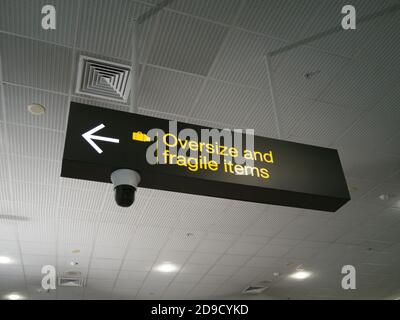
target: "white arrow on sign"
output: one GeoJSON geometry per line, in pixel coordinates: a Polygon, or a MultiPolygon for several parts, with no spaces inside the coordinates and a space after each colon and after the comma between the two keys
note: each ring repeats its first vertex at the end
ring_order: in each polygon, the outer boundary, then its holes
{"type": "Polygon", "coordinates": [[[93,134],[102,129],[105,127],[104,124],[100,124],[100,125],[90,130],[83,134],[82,135],[83,138],[100,154],[103,152],[93,141],[93,140],[106,141],[106,142],[119,143],[119,139],[110,138],[101,136],[93,135],[93,134]]]}

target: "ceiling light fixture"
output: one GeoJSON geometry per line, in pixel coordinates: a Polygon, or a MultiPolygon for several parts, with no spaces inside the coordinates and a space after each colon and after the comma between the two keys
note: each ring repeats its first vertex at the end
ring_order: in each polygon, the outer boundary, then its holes
{"type": "Polygon", "coordinates": [[[311,276],[311,273],[307,271],[303,270],[297,270],[296,272],[290,275],[290,278],[298,280],[302,280],[307,278],[311,276]]]}
{"type": "Polygon", "coordinates": [[[381,194],[379,197],[380,200],[384,201],[388,201],[390,197],[388,194],[381,194]]]}
{"type": "Polygon", "coordinates": [[[29,105],[28,104],[27,108],[30,113],[34,115],[41,115],[45,113],[45,107],[42,105],[37,103],[34,103],[29,105]]]}
{"type": "Polygon", "coordinates": [[[178,269],[179,268],[175,265],[169,262],[165,262],[156,267],[155,270],[161,272],[165,273],[176,272],[178,269]]]}
{"type": "Polygon", "coordinates": [[[18,300],[22,299],[22,296],[18,294],[14,293],[12,293],[6,296],[6,298],[10,300],[18,300]]]}
{"type": "Polygon", "coordinates": [[[8,257],[4,256],[0,256],[0,264],[7,264],[11,263],[12,260],[8,257]]]}

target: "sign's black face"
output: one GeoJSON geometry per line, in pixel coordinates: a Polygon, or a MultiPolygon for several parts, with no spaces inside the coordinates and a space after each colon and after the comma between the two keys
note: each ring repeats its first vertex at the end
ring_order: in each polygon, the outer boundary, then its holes
{"type": "MultiPolygon", "coordinates": [[[[139,186],[149,188],[272,204],[328,211],[335,211],[348,201],[350,197],[337,151],[331,149],[254,136],[254,150],[245,150],[229,149],[223,142],[218,145],[205,141],[182,140],[169,133],[169,121],[141,115],[117,111],[75,103],[71,103],[62,167],[62,176],[110,183],[110,175],[114,170],[123,168],[132,169],[139,172],[142,180],[139,186]],[[155,147],[158,152],[160,144],[165,152],[159,155],[165,161],[150,165],[146,157],[147,149],[155,147]],[[172,147],[176,143],[177,149],[198,150],[198,159],[181,156],[170,151],[165,151],[165,146],[172,147]],[[146,134],[153,128],[162,129],[165,135],[150,142],[146,134]],[[254,161],[253,165],[236,164],[235,158],[239,155],[254,161]],[[221,158],[220,164],[203,158],[207,155],[211,158],[216,152],[221,158]],[[223,161],[223,155],[232,156],[233,161],[223,161]]],[[[178,132],[185,128],[193,129],[201,138],[201,127],[178,122],[178,132]]]]}

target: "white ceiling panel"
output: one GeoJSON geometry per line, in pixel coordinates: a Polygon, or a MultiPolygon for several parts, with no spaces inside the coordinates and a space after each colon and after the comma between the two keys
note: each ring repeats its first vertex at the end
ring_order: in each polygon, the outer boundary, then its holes
{"type": "Polygon", "coordinates": [[[359,114],[353,110],[323,103],[315,102],[310,111],[306,113],[291,132],[292,136],[298,136],[313,139],[317,139],[325,143],[325,145],[329,145],[337,139],[342,133],[346,129],[356,120],[359,114]]]}
{"type": "Polygon", "coordinates": [[[55,94],[35,89],[4,84],[5,98],[5,107],[7,120],[8,122],[23,125],[39,127],[47,129],[61,130],[61,131],[66,129],[66,123],[68,108],[68,103],[67,96],[55,94]],[[27,106],[34,103],[45,107],[45,114],[41,116],[35,116],[27,112],[27,106]]]}
{"type": "Polygon", "coordinates": [[[377,104],[385,95],[390,93],[390,89],[394,83],[400,79],[400,75],[392,69],[387,69],[384,67],[376,65],[370,65],[366,63],[356,62],[345,68],[330,86],[326,93],[320,98],[323,101],[339,105],[356,110],[362,110],[369,109],[377,104]],[[374,82],[367,81],[373,77],[374,82]]]}
{"type": "Polygon", "coordinates": [[[3,81],[48,90],[65,93],[69,92],[71,66],[71,56],[72,50],[64,47],[9,35],[0,33],[0,51],[2,59],[8,63],[2,65],[3,81]]]}
{"type": "Polygon", "coordinates": [[[237,24],[242,28],[266,34],[274,37],[291,40],[298,40],[308,23],[319,9],[321,5],[320,1],[313,0],[311,1],[302,0],[294,2],[289,0],[278,1],[270,0],[251,0],[246,2],[237,24]]]}
{"type": "Polygon", "coordinates": [[[195,118],[204,119],[210,121],[228,122],[236,126],[241,126],[248,113],[259,105],[263,103],[261,99],[262,95],[261,91],[254,89],[246,88],[226,83],[213,80],[208,80],[197,103],[195,104],[190,116],[195,118]]]}
{"type": "Polygon", "coordinates": [[[64,146],[65,134],[61,132],[47,130],[38,128],[15,125],[7,125],[7,130],[8,138],[10,142],[9,147],[9,153],[14,155],[38,158],[42,159],[59,161],[62,157],[63,148],[64,146]]]}
{"type": "Polygon", "coordinates": [[[152,64],[201,75],[207,75],[218,51],[220,45],[227,32],[227,28],[211,23],[166,11],[160,13],[160,23],[155,36],[153,45],[146,62],[152,64]]]}
{"type": "MultiPolygon", "coordinates": [[[[76,46],[81,49],[101,54],[107,56],[130,60],[132,55],[132,35],[133,21],[151,7],[127,0],[108,1],[106,0],[84,0],[81,5],[78,29],[77,33],[76,46]]],[[[147,29],[143,28],[139,34],[146,35],[147,29]]],[[[139,43],[143,46],[143,37],[139,43]]]]}
{"type": "Polygon", "coordinates": [[[379,145],[382,144],[398,132],[400,120],[400,110],[398,107],[398,100],[400,97],[400,93],[399,86],[396,86],[373,108],[366,113],[338,139],[335,144],[339,146],[348,147],[355,147],[362,148],[366,150],[372,150],[376,148],[379,150],[379,145]],[[384,126],[380,125],[384,122],[384,126]]]}
{"type": "Polygon", "coordinates": [[[68,46],[72,46],[74,39],[74,32],[78,14],[79,0],[73,0],[68,2],[61,0],[57,0],[50,2],[56,10],[56,14],[59,13],[56,17],[56,29],[49,31],[43,29],[41,23],[43,16],[42,11],[42,7],[49,3],[42,0],[33,0],[29,1],[19,0],[5,0],[0,2],[0,30],[41,40],[57,43],[68,46]]]}
{"type": "Polygon", "coordinates": [[[239,30],[232,30],[228,35],[225,45],[221,49],[216,59],[217,63],[213,67],[209,75],[212,78],[223,80],[228,82],[237,83],[267,91],[269,87],[268,82],[268,76],[265,61],[265,55],[269,52],[283,46],[284,42],[258,35],[253,34],[239,30]]]}
{"type": "MultiPolygon", "coordinates": [[[[200,2],[196,0],[175,0],[170,3],[166,8],[172,10],[211,20],[213,20],[228,24],[231,23],[240,4],[241,0],[222,0],[218,1],[208,0],[204,0],[200,2]]],[[[144,0],[144,2],[149,3],[154,5],[160,2],[156,0],[144,0]]]]}
{"type": "Polygon", "coordinates": [[[282,61],[277,69],[274,73],[274,81],[276,89],[279,94],[283,94],[305,98],[309,98],[316,99],[342,69],[349,63],[349,59],[325,53],[306,47],[300,47],[281,53],[282,61]],[[304,76],[308,73],[313,73],[312,77],[308,79],[304,76]]]}
{"type": "Polygon", "coordinates": [[[192,105],[195,100],[195,96],[199,91],[203,80],[199,77],[152,67],[146,67],[140,92],[139,104],[142,108],[155,110],[167,113],[175,114],[188,115],[192,105]]]}

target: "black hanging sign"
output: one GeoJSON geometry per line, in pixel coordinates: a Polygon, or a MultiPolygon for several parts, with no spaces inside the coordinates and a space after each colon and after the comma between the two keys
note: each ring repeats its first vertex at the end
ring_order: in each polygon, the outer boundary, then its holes
{"type": "Polygon", "coordinates": [[[178,122],[172,130],[168,120],[81,104],[72,102],[70,108],[61,176],[103,182],[110,182],[110,175],[114,170],[125,168],[139,171],[141,178],[140,187],[271,204],[328,211],[335,211],[351,199],[348,190],[338,154],[336,150],[257,136],[251,136],[255,141],[249,143],[247,134],[224,130],[211,129],[212,132],[220,134],[223,138],[219,141],[203,137],[209,128],[178,122]],[[193,138],[193,133],[197,135],[198,139],[193,138]],[[237,140],[243,141],[239,146],[237,140]]]}

